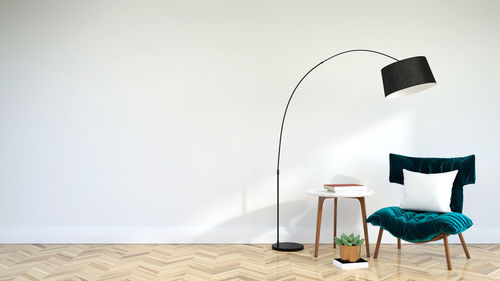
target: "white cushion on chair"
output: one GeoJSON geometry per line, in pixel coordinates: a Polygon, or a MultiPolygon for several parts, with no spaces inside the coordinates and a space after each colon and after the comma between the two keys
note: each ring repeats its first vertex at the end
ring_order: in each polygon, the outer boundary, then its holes
{"type": "Polygon", "coordinates": [[[440,212],[451,212],[450,205],[453,183],[458,172],[458,170],[443,173],[427,174],[409,171],[403,168],[404,184],[404,194],[400,204],[400,208],[410,210],[440,212]]]}

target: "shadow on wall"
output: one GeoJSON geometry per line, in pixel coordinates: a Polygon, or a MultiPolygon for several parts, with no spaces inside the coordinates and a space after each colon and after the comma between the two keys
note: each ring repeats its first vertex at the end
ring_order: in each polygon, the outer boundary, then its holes
{"type": "MultiPolygon", "coordinates": [[[[305,193],[306,188],[321,187],[323,183],[364,183],[377,192],[367,200],[367,216],[382,206],[386,206],[398,196],[397,192],[392,192],[387,179],[388,151],[399,151],[407,146],[414,132],[406,125],[412,121],[411,113],[406,112],[354,128],[340,138],[320,143],[309,156],[301,161],[294,161],[295,165],[287,167],[282,174],[283,194],[280,201],[280,241],[295,241],[309,243],[314,241],[316,224],[317,204],[317,197],[305,193]],[[398,132],[391,142],[384,142],[382,136],[393,132],[398,132]],[[298,197],[302,200],[293,200],[298,197]]],[[[218,243],[271,243],[276,241],[276,217],[275,176],[269,177],[269,171],[262,171],[268,178],[256,184],[249,184],[242,188],[239,198],[225,198],[218,201],[213,214],[215,219],[218,215],[222,220],[207,220],[205,225],[197,228],[195,233],[189,237],[191,241],[218,243]],[[234,203],[239,199],[241,203],[238,211],[234,203]]],[[[338,206],[339,216],[338,226],[340,232],[362,232],[361,214],[358,200],[341,199],[338,206]]],[[[322,228],[331,228],[333,223],[333,199],[324,203],[322,228]]],[[[329,241],[332,234],[330,230],[322,235],[322,241],[329,241]]]]}
{"type": "MultiPolygon", "coordinates": [[[[197,233],[190,237],[187,241],[210,241],[210,243],[274,243],[276,240],[276,205],[269,206],[245,212],[240,215],[216,224],[197,230],[197,233]]],[[[295,241],[302,243],[313,243],[315,238],[316,231],[317,197],[312,195],[308,195],[304,194],[304,197],[310,200],[299,200],[280,202],[280,242],[295,241]],[[313,227],[309,224],[314,221],[313,227]]],[[[347,198],[339,200],[338,213],[339,211],[339,223],[344,220],[355,220],[359,226],[360,232],[362,228],[362,222],[360,208],[358,200],[347,198]]],[[[331,223],[333,216],[333,200],[328,200],[324,203],[321,241],[324,243],[333,239],[333,229],[331,223]],[[324,228],[328,228],[325,232],[324,228]]],[[[335,177],[335,182],[342,182],[359,183],[360,181],[352,177],[339,175],[335,177]]],[[[349,227],[343,227],[339,224],[339,231],[357,232],[349,227]]]]}
{"type": "MultiPolygon", "coordinates": [[[[210,241],[214,243],[269,243],[276,240],[276,204],[245,213],[241,215],[222,222],[203,230],[190,238],[189,241],[210,241]],[[256,227],[248,227],[253,224],[256,227]]],[[[305,200],[298,200],[294,201],[289,201],[280,203],[280,238],[286,238],[290,236],[288,229],[296,229],[295,225],[300,224],[300,220],[296,219],[302,217],[310,211],[310,204],[305,200]]],[[[314,229],[311,229],[311,237],[314,237],[314,229]]]]}
{"type": "MultiPolygon", "coordinates": [[[[282,168],[281,176],[282,194],[280,200],[280,241],[313,242],[315,234],[317,207],[317,197],[306,194],[306,188],[319,187],[328,182],[363,183],[375,190],[375,195],[367,199],[367,215],[399,198],[399,193],[389,187],[387,178],[388,166],[388,152],[401,152],[410,149],[415,131],[410,124],[415,120],[411,110],[403,112],[391,113],[368,121],[365,116],[360,117],[355,126],[351,126],[340,135],[335,134],[318,137],[309,136],[297,141],[306,143],[297,148],[293,143],[289,144],[291,150],[282,168]],[[388,142],[386,135],[392,135],[388,142]]],[[[218,196],[216,200],[206,200],[192,216],[196,218],[197,224],[185,225],[184,228],[191,229],[180,241],[193,241],[199,243],[272,243],[276,241],[276,179],[272,172],[272,164],[256,166],[246,184],[239,186],[239,192],[224,196],[218,196]]],[[[362,232],[360,208],[357,200],[339,200],[338,228],[343,232],[362,232]]],[[[333,222],[333,202],[325,202],[323,210],[323,227],[331,229],[333,222]]],[[[321,241],[326,241],[326,231],[321,241]]]]}

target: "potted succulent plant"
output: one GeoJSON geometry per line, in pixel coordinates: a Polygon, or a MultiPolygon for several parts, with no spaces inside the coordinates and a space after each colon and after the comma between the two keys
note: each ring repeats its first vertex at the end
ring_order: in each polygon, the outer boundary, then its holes
{"type": "Polygon", "coordinates": [[[340,238],[336,237],[334,238],[337,245],[340,245],[340,259],[351,262],[357,262],[360,258],[361,246],[365,239],[363,238],[360,239],[360,235],[354,236],[354,234],[346,235],[342,234],[340,238]]]}

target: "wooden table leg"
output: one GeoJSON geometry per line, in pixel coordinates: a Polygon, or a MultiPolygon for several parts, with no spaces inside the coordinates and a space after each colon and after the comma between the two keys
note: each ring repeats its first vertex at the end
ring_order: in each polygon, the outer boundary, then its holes
{"type": "Polygon", "coordinates": [[[333,247],[336,248],[335,236],[336,238],[337,236],[337,199],[335,196],[334,201],[334,232],[333,247]]]}
{"type": "Polygon", "coordinates": [[[325,197],[318,197],[318,207],[317,220],[316,235],[315,246],[314,257],[317,258],[318,256],[318,252],[320,235],[321,225],[322,213],[323,203],[325,199],[325,197]]]}
{"type": "Polygon", "coordinates": [[[367,257],[371,257],[370,256],[369,240],[367,228],[366,215],[365,198],[363,197],[358,197],[357,199],[360,201],[361,209],[363,224],[365,240],[367,257]]]}

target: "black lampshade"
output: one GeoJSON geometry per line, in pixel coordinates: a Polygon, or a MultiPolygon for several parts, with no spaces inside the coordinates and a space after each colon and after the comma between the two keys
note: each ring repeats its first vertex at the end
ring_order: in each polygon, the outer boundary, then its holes
{"type": "Polygon", "coordinates": [[[434,86],[436,82],[426,58],[423,56],[418,56],[401,60],[386,66],[381,71],[383,80],[385,96],[388,97],[398,97],[419,92],[434,86]]]}

